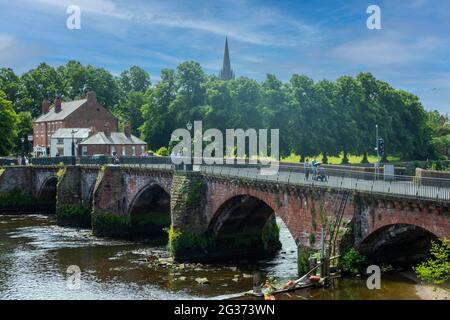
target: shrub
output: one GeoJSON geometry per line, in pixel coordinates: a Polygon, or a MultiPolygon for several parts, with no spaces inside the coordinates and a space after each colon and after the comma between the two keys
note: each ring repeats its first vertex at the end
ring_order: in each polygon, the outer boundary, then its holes
{"type": "Polygon", "coordinates": [[[298,272],[301,276],[305,274],[310,271],[310,258],[315,254],[315,250],[309,247],[302,247],[300,250],[297,261],[298,265],[298,272]]]}
{"type": "Polygon", "coordinates": [[[419,278],[427,282],[435,284],[441,284],[450,279],[450,239],[441,239],[438,241],[432,241],[431,246],[430,253],[431,257],[427,260],[421,263],[413,268],[419,278]]]}
{"type": "Polygon", "coordinates": [[[340,262],[342,270],[345,272],[352,273],[360,273],[363,267],[366,260],[365,256],[361,255],[358,251],[353,248],[351,248],[345,253],[340,262]]]}
{"type": "Polygon", "coordinates": [[[169,152],[167,148],[168,147],[162,146],[164,147],[159,148],[155,153],[160,156],[169,156],[169,152]]]}

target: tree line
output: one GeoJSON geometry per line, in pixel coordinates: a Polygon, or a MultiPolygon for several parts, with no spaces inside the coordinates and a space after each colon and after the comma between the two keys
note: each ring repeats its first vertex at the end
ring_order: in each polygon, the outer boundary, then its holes
{"type": "Polygon", "coordinates": [[[355,77],[343,76],[334,81],[325,80],[316,81],[304,75],[293,74],[288,82],[284,82],[269,74],[260,82],[242,76],[235,80],[223,81],[216,76],[205,74],[199,63],[191,61],[182,63],[175,69],[165,69],[161,71],[160,80],[152,86],[149,74],[140,67],[134,66],[117,76],[104,69],[82,64],[76,61],[70,61],[65,65],[55,68],[43,63],[19,76],[7,68],[0,69],[0,156],[21,152],[21,138],[32,131],[31,120],[41,114],[41,102],[45,97],[52,101],[56,93],[62,95],[63,101],[80,98],[87,89],[96,91],[99,102],[107,108],[123,123],[130,122],[134,134],[144,139],[152,151],[168,145],[172,131],[196,120],[203,120],[203,129],[216,128],[224,132],[228,128],[255,128],[280,129],[280,152],[283,157],[293,153],[306,157],[322,154],[326,156],[344,154],[344,163],[348,154],[363,155],[373,154],[375,143],[375,124],[379,125],[379,134],[384,140],[386,152],[406,160],[443,158],[450,146],[450,124],[447,116],[436,111],[426,112],[418,97],[405,91],[396,89],[387,83],[377,79],[371,73],[360,73],[355,77]]]}

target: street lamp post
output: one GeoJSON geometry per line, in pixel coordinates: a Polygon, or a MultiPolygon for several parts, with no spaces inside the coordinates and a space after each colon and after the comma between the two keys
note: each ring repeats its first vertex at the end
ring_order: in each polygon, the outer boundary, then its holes
{"type": "Polygon", "coordinates": [[[22,146],[22,155],[26,154],[25,153],[25,148],[24,141],[25,141],[24,137],[21,138],[22,146]]]}
{"type": "Polygon", "coordinates": [[[71,145],[72,149],[71,151],[72,157],[72,165],[75,165],[76,164],[75,151],[75,147],[74,136],[77,131],[78,130],[73,130],[71,131],[72,137],[72,147],[71,145]]]}
{"type": "Polygon", "coordinates": [[[22,161],[24,165],[25,163],[25,148],[24,141],[25,141],[24,137],[21,137],[22,147],[22,161]]]}
{"type": "Polygon", "coordinates": [[[375,125],[376,129],[376,140],[375,149],[377,152],[377,160],[375,174],[376,174],[376,178],[378,178],[379,172],[380,161],[379,146],[378,128],[378,124],[375,125]]]}

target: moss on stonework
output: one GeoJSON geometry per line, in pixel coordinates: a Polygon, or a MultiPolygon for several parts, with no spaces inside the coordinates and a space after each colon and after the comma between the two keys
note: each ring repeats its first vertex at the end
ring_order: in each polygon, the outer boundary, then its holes
{"type": "Polygon", "coordinates": [[[273,244],[279,244],[279,238],[280,228],[276,223],[273,223],[266,225],[262,232],[261,237],[261,239],[265,249],[269,247],[273,244]]]}
{"type": "Polygon", "coordinates": [[[226,235],[221,235],[219,239],[217,235],[210,232],[199,235],[196,235],[182,232],[171,227],[168,231],[169,234],[168,249],[173,256],[187,254],[200,251],[208,251],[208,252],[225,250],[226,251],[238,249],[245,249],[249,248],[260,249],[267,249],[277,247],[280,245],[279,238],[280,227],[276,224],[268,224],[263,230],[256,228],[247,228],[237,233],[226,235]]]}
{"type": "Polygon", "coordinates": [[[261,229],[253,229],[247,228],[239,232],[231,234],[223,235],[217,240],[219,246],[225,249],[232,249],[250,247],[259,247],[263,245],[262,238],[261,229]]]}
{"type": "Polygon", "coordinates": [[[191,187],[188,193],[187,194],[187,201],[186,201],[188,205],[194,205],[199,204],[204,190],[205,185],[202,179],[201,179],[197,177],[193,177],[191,180],[191,187]]]}
{"type": "Polygon", "coordinates": [[[68,204],[64,204],[66,205],[59,205],[57,208],[57,218],[63,218],[82,217],[90,217],[91,211],[90,207],[86,207],[78,205],[68,204]]]}
{"type": "Polygon", "coordinates": [[[215,235],[211,234],[205,234],[197,235],[188,233],[184,233],[178,230],[175,230],[172,225],[168,231],[169,238],[168,245],[168,250],[172,256],[181,253],[184,251],[191,251],[204,250],[213,247],[215,243],[216,239],[215,235]]]}
{"type": "Polygon", "coordinates": [[[15,188],[10,191],[5,193],[0,193],[0,207],[5,206],[3,207],[10,206],[17,206],[40,205],[47,204],[51,205],[55,202],[47,199],[39,199],[34,197],[30,194],[24,192],[19,188],[15,188]]]}
{"type": "Polygon", "coordinates": [[[130,220],[129,216],[121,216],[107,212],[96,212],[93,218],[93,225],[94,233],[99,234],[110,235],[127,236],[130,232],[130,220]]]}
{"type": "Polygon", "coordinates": [[[183,181],[174,186],[175,192],[181,195],[182,199],[186,204],[190,206],[194,206],[200,203],[204,190],[205,186],[206,186],[202,179],[198,177],[194,177],[188,178],[189,177],[184,177],[183,181]]]}
{"type": "Polygon", "coordinates": [[[170,218],[170,214],[166,212],[149,212],[149,213],[137,215],[131,217],[131,223],[134,227],[135,226],[154,225],[164,227],[169,227],[171,222],[170,218]]]}
{"type": "Polygon", "coordinates": [[[65,172],[65,169],[64,168],[60,168],[60,170],[59,168],[56,175],[57,175],[58,182],[61,181],[62,178],[65,172]]]}

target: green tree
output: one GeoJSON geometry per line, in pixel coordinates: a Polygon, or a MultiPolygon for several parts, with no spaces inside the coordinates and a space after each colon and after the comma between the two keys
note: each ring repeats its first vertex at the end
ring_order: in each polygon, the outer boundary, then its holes
{"type": "Polygon", "coordinates": [[[26,101],[20,104],[20,108],[16,108],[17,111],[30,111],[33,117],[38,117],[41,113],[41,105],[44,98],[49,98],[52,102],[55,95],[58,94],[64,95],[65,94],[63,82],[63,78],[58,74],[54,68],[42,62],[38,67],[27,72],[22,75],[20,80],[23,87],[23,96],[26,101]]]}
{"type": "Polygon", "coordinates": [[[12,107],[11,101],[7,100],[4,92],[0,90],[0,156],[10,155],[11,152],[14,146],[15,139],[17,135],[17,129],[16,127],[18,120],[17,116],[12,107]]]}
{"type": "Polygon", "coordinates": [[[267,74],[266,79],[262,82],[260,87],[261,93],[261,103],[259,107],[259,116],[262,120],[262,127],[269,129],[280,129],[280,151],[282,151],[281,156],[288,156],[291,152],[288,138],[292,131],[295,130],[296,125],[292,118],[286,89],[282,82],[273,75],[267,74]]]}
{"type": "Polygon", "coordinates": [[[131,91],[127,95],[125,100],[121,101],[119,105],[115,108],[114,112],[117,117],[123,122],[128,122],[131,126],[133,134],[139,136],[139,129],[143,123],[143,119],[141,110],[143,106],[147,102],[148,98],[145,94],[141,92],[131,91]]]}
{"type": "Polygon", "coordinates": [[[290,109],[290,116],[293,120],[289,136],[291,149],[303,158],[319,154],[321,150],[320,145],[317,143],[322,135],[322,129],[319,125],[321,116],[318,112],[317,107],[317,100],[315,83],[312,79],[304,75],[300,75],[294,74],[291,78],[288,86],[290,109]]]}
{"type": "Polygon", "coordinates": [[[175,126],[173,117],[170,112],[169,107],[175,99],[177,94],[177,87],[175,79],[175,70],[165,69],[161,71],[161,79],[150,93],[147,100],[147,103],[142,106],[143,124],[140,129],[142,135],[151,150],[156,150],[163,146],[168,146],[171,134],[175,126]]]}
{"type": "Polygon", "coordinates": [[[150,76],[145,70],[137,66],[133,66],[128,70],[126,70],[121,73],[119,79],[118,79],[121,90],[126,94],[127,94],[133,91],[136,92],[145,92],[149,89],[151,85],[150,76]]]}
{"type": "Polygon", "coordinates": [[[21,112],[17,114],[17,124],[16,128],[17,132],[17,137],[15,141],[15,146],[14,151],[17,153],[23,153],[21,152],[30,153],[31,149],[30,143],[28,140],[28,135],[33,134],[33,130],[32,117],[30,112],[21,112]],[[21,141],[22,137],[24,140],[24,142],[21,141]]]}
{"type": "Polygon", "coordinates": [[[98,102],[106,108],[111,109],[119,102],[120,92],[116,81],[110,72],[102,68],[97,68],[89,65],[86,67],[87,73],[87,79],[86,84],[88,89],[96,92],[98,102]]]}
{"type": "Polygon", "coordinates": [[[336,85],[335,105],[338,117],[336,120],[338,124],[336,134],[336,139],[339,149],[344,153],[343,163],[348,163],[347,155],[350,153],[356,154],[361,143],[362,137],[361,130],[358,125],[358,115],[363,96],[362,89],[360,83],[351,77],[347,76],[342,76],[337,80],[336,85]]]}
{"type": "Polygon", "coordinates": [[[10,101],[14,104],[20,100],[20,89],[21,85],[20,78],[16,75],[12,69],[8,68],[0,68],[0,89],[6,94],[6,99],[10,101]]]}
{"type": "Polygon", "coordinates": [[[71,60],[64,66],[60,66],[57,70],[61,77],[62,77],[66,95],[66,98],[71,99],[69,100],[80,99],[85,94],[84,90],[87,89],[87,85],[89,76],[87,68],[83,66],[80,62],[71,60]]]}
{"type": "Polygon", "coordinates": [[[448,151],[450,148],[450,123],[449,119],[447,115],[442,115],[436,110],[427,113],[427,126],[429,131],[431,135],[431,139],[428,152],[431,158],[438,159],[446,159],[448,155],[448,151]]]}

